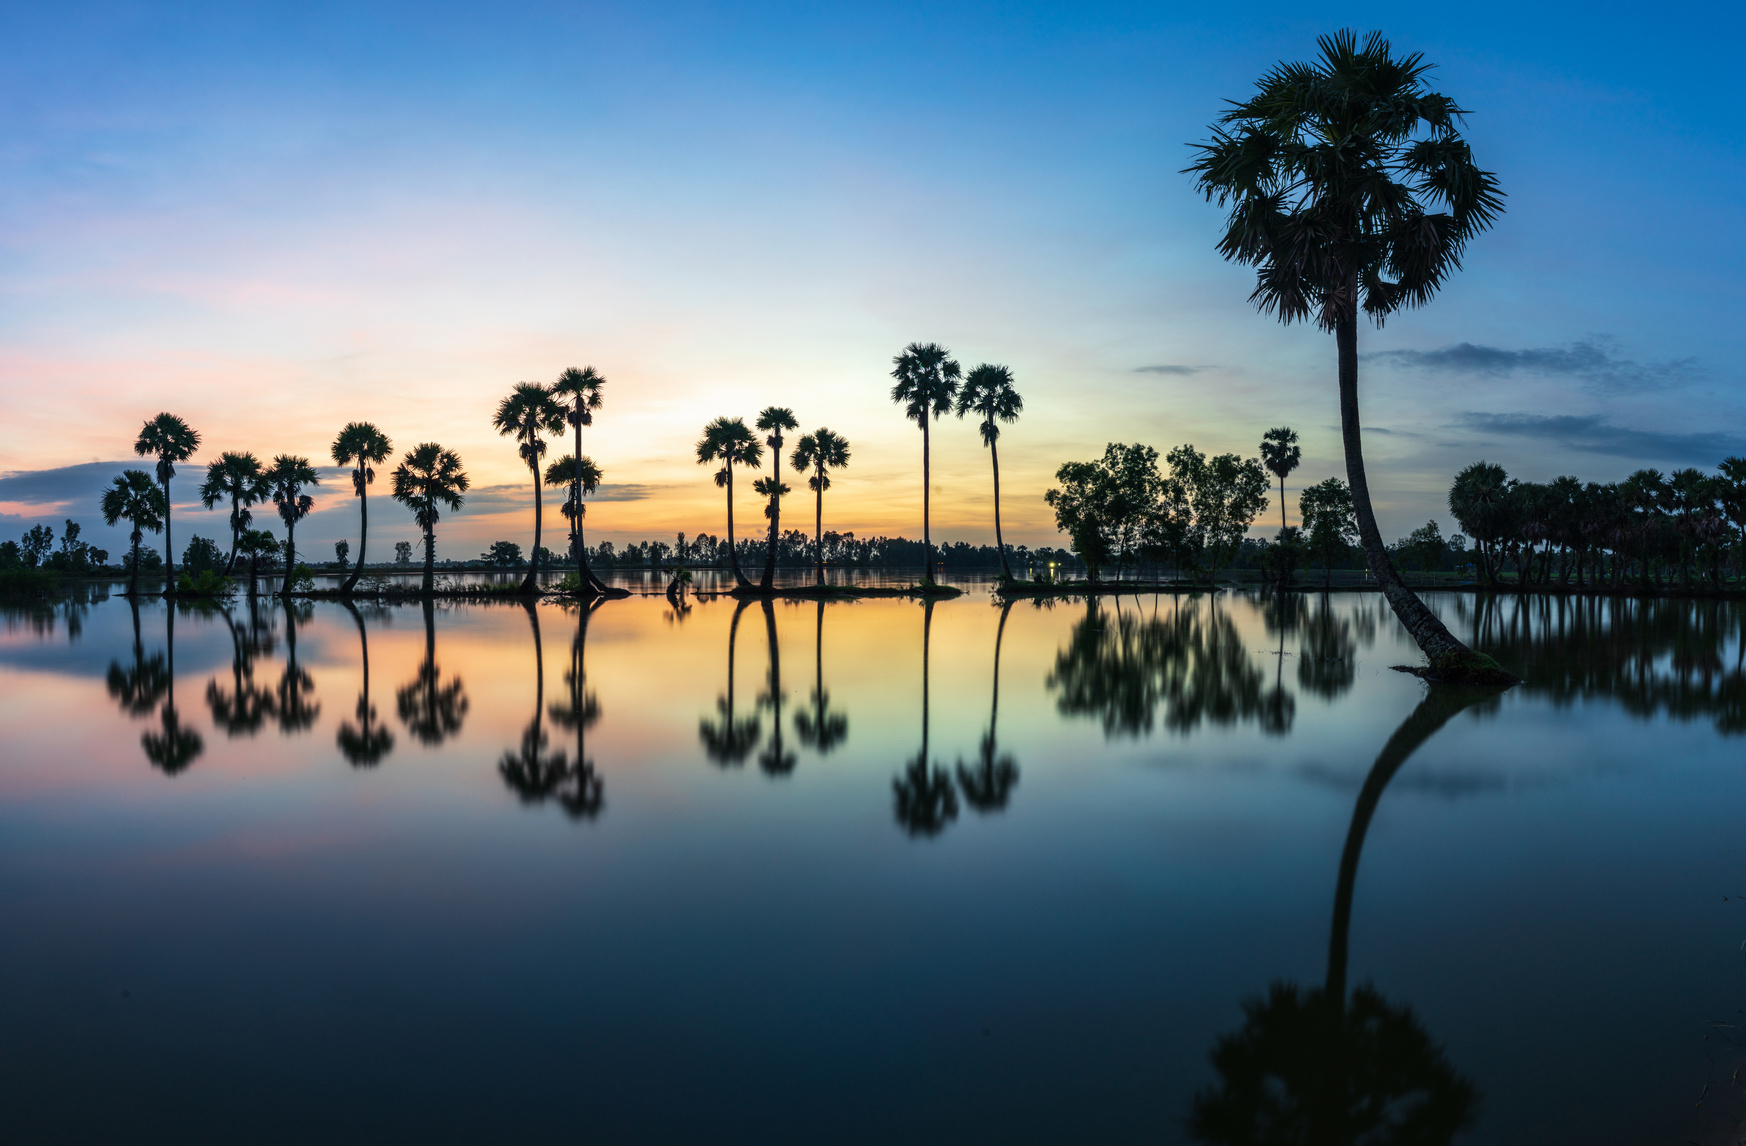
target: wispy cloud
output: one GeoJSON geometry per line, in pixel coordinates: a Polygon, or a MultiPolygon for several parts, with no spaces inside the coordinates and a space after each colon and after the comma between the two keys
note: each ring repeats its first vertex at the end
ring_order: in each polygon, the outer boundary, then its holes
{"type": "Polygon", "coordinates": [[[1712,466],[1724,456],[1746,454],[1746,439],[1723,432],[1671,433],[1616,426],[1596,416],[1466,413],[1460,423],[1469,430],[1485,434],[1537,439],[1556,443],[1569,449],[1630,458],[1712,466]]]}
{"type": "Polygon", "coordinates": [[[1136,367],[1133,372],[1178,376],[1188,376],[1209,369],[1209,366],[1199,365],[1167,364],[1155,364],[1136,367]]]}
{"type": "Polygon", "coordinates": [[[1521,373],[1575,379],[1591,390],[1602,393],[1619,394],[1663,389],[1700,379],[1706,373],[1696,357],[1644,364],[1619,354],[1615,340],[1603,335],[1561,347],[1511,350],[1465,342],[1435,350],[1391,350],[1366,354],[1366,359],[1429,372],[1500,377],[1521,373]]]}
{"type": "Polygon", "coordinates": [[[74,502],[96,504],[105,486],[124,469],[139,468],[150,471],[155,463],[150,459],[130,459],[124,461],[84,463],[68,466],[28,471],[14,471],[0,474],[0,502],[37,506],[54,506],[74,502]]]}

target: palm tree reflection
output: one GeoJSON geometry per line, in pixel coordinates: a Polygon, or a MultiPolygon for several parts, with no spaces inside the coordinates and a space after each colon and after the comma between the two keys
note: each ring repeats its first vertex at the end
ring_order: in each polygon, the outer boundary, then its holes
{"type": "Polygon", "coordinates": [[[163,653],[153,653],[148,659],[143,650],[138,597],[128,598],[133,626],[133,659],[129,666],[112,660],[107,671],[106,683],[108,692],[119,704],[123,712],[130,716],[143,716],[154,712],[169,685],[163,653]]]}
{"type": "Polygon", "coordinates": [[[286,617],[286,662],[275,690],[274,701],[274,716],[282,733],[288,735],[308,730],[319,716],[322,707],[314,699],[314,684],[311,676],[297,661],[297,634],[300,624],[307,624],[313,612],[312,604],[283,597],[283,605],[286,617]]]}
{"type": "Polygon", "coordinates": [[[921,746],[918,754],[906,763],[904,772],[893,780],[895,818],[911,837],[930,837],[938,835],[958,816],[957,798],[951,776],[941,768],[929,764],[929,659],[934,602],[931,598],[924,601],[921,746]]]}
{"type": "Polygon", "coordinates": [[[960,757],[956,767],[958,785],[967,803],[979,813],[986,814],[1004,809],[1019,778],[1019,769],[1013,757],[999,751],[997,737],[1000,653],[1005,629],[1012,602],[1008,600],[1002,603],[994,653],[990,721],[988,730],[981,740],[977,763],[973,768],[967,768],[960,757]]]}
{"type": "Polygon", "coordinates": [[[172,599],[166,606],[166,626],[167,666],[164,677],[164,704],[160,712],[160,729],[142,734],[141,743],[148,761],[167,775],[175,775],[186,769],[204,750],[203,738],[195,730],[182,726],[174,697],[174,626],[177,604],[172,599]]]}
{"type": "Polygon", "coordinates": [[[362,614],[350,600],[342,602],[357,626],[360,643],[362,686],[355,710],[356,726],[350,721],[342,722],[336,736],[337,745],[350,764],[355,767],[375,766],[394,746],[394,737],[391,729],[377,723],[377,711],[370,698],[370,669],[366,627],[362,614]]]}
{"type": "Polygon", "coordinates": [[[533,717],[520,739],[518,749],[503,753],[497,768],[504,781],[527,804],[540,804],[555,795],[567,772],[564,752],[547,753],[548,739],[543,726],[544,711],[543,688],[543,648],[538,614],[533,600],[523,601],[533,635],[536,670],[536,694],[533,717]]]}
{"type": "Polygon", "coordinates": [[[215,726],[224,729],[230,738],[253,737],[274,712],[274,696],[269,690],[256,684],[254,674],[254,659],[273,650],[271,627],[263,632],[255,602],[248,603],[249,623],[246,630],[238,625],[227,608],[222,615],[233,642],[232,684],[229,690],[221,686],[217,677],[210,678],[206,687],[205,698],[215,726]]]}
{"type": "Polygon", "coordinates": [[[750,601],[741,599],[737,602],[730,624],[726,694],[716,700],[718,720],[700,720],[699,733],[707,757],[721,767],[739,767],[756,747],[762,732],[761,722],[755,714],[742,720],[737,714],[734,699],[737,631],[742,614],[750,601]]]}
{"type": "Polygon", "coordinates": [[[1245,1025],[1217,1041],[1210,1056],[1219,1084],[1196,1094],[1188,1127],[1195,1141],[1220,1144],[1303,1143],[1324,1146],[1399,1146],[1446,1143],[1475,1121],[1479,1098],[1476,1086],[1453,1068],[1409,1007],[1388,1002],[1372,985],[1363,984],[1347,996],[1348,933],[1359,858],[1367,829],[1387,784],[1410,756],[1456,714],[1481,702],[1495,702],[1497,691],[1433,685],[1414,711],[1391,736],[1365,780],[1356,803],[1339,869],[1325,983],[1317,989],[1276,982],[1266,997],[1244,1003],[1245,1025]]]}
{"type": "Polygon", "coordinates": [[[409,731],[422,744],[435,747],[460,731],[469,705],[462,681],[457,675],[445,681],[435,658],[434,604],[428,596],[422,603],[426,637],[424,658],[414,679],[398,689],[396,695],[398,715],[409,731]]]}
{"type": "Polygon", "coordinates": [[[574,760],[555,789],[555,798],[571,818],[593,820],[604,809],[603,781],[597,773],[595,763],[586,753],[585,732],[601,718],[602,710],[596,695],[586,688],[585,651],[588,626],[592,613],[604,603],[605,597],[596,597],[578,606],[578,628],[572,644],[570,667],[565,672],[566,695],[563,700],[548,707],[548,714],[556,724],[576,732],[576,751],[574,760]]]}
{"type": "Polygon", "coordinates": [[[848,733],[848,719],[846,715],[831,710],[829,693],[824,689],[822,673],[822,628],[826,605],[821,599],[817,604],[817,616],[815,630],[815,683],[810,695],[811,709],[797,712],[794,719],[795,727],[802,742],[822,755],[827,755],[845,741],[848,733]]]}
{"type": "Polygon", "coordinates": [[[783,735],[782,702],[786,698],[781,685],[780,652],[776,629],[773,602],[767,598],[761,602],[766,626],[768,666],[766,689],[757,699],[757,707],[770,709],[773,715],[772,736],[758,759],[759,766],[766,775],[781,776],[790,774],[797,765],[797,756],[784,746],[783,735]]]}

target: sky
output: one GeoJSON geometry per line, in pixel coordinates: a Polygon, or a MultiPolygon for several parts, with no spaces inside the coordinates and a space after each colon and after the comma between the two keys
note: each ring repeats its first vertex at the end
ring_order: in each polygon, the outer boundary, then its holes
{"type": "MultiPolygon", "coordinates": [[[[849,438],[854,457],[824,499],[826,528],[920,536],[920,433],[889,400],[891,358],[911,341],[939,341],[964,365],[1009,365],[1026,409],[1000,439],[1003,522],[1008,543],[1065,544],[1042,497],[1057,467],[1119,441],[1253,455],[1269,426],[1294,426],[1305,450],[1290,490],[1342,473],[1333,340],[1312,326],[1282,326],[1247,302],[1254,274],[1215,253],[1222,217],[1180,173],[1217,114],[1277,61],[1310,58],[1320,33],[1374,28],[1438,65],[1431,82],[1467,108],[1466,137],[1508,194],[1507,211],[1432,305],[1361,331],[1361,395],[1370,483],[1385,538],[1448,516],[1444,497],[1453,472],[1482,457],[1525,479],[1615,480],[1640,467],[1708,466],[1746,448],[1742,298],[1743,149],[1732,82],[1746,18],[1737,6],[1502,5],[1447,9],[1368,5],[251,4],[10,5],[0,10],[0,438],[0,540],[70,517],[113,552],[126,546],[95,514],[102,486],[128,464],[139,425],[163,409],[183,415],[204,441],[174,483],[178,554],[192,530],[225,541],[225,515],[194,500],[203,463],[225,449],[326,458],[341,425],[369,419],[402,449],[435,440],[461,453],[476,493],[438,528],[439,556],[471,557],[498,538],[531,542],[531,483],[490,414],[513,384],[592,364],[609,382],[584,448],[606,473],[589,540],[725,532],[725,499],[692,451],[704,423],[779,405],[849,438]]],[[[946,418],[933,430],[933,537],[993,543],[990,461],[971,423],[946,418]]],[[[357,528],[349,485],[331,469],[298,546],[320,557],[357,528]]],[[[371,556],[417,533],[377,480],[371,556]]],[[[804,481],[791,475],[784,524],[811,527],[804,481]]],[[[741,531],[763,520],[748,481],[735,507],[741,531]]]]}

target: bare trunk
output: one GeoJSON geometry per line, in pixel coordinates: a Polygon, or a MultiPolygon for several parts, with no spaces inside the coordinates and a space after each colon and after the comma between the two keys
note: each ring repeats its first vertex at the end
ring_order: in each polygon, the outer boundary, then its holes
{"type": "Polygon", "coordinates": [[[425,562],[423,578],[423,592],[428,596],[434,592],[434,529],[427,527],[425,531],[425,562]]]}
{"type": "Polygon", "coordinates": [[[922,580],[923,584],[932,584],[934,564],[932,554],[930,528],[930,492],[931,480],[930,457],[930,444],[928,415],[924,408],[921,424],[924,440],[924,572],[922,580]]]}
{"type": "Polygon", "coordinates": [[[1008,581],[1013,579],[1009,561],[1003,540],[1000,517],[1000,485],[997,447],[995,442],[991,440],[989,444],[990,448],[993,473],[994,503],[994,515],[997,544],[1003,572],[1008,581]]]}
{"type": "Polygon", "coordinates": [[[818,467],[815,512],[815,537],[816,583],[819,587],[824,586],[822,548],[822,511],[823,469],[822,464],[818,467]]]}
{"type": "Polygon", "coordinates": [[[733,510],[733,468],[731,460],[727,466],[727,535],[730,568],[734,577],[736,588],[749,587],[750,583],[741,571],[734,539],[733,510]]]}
{"type": "Polygon", "coordinates": [[[233,506],[231,520],[233,539],[231,551],[223,575],[227,577],[231,576],[236,562],[240,537],[240,529],[238,523],[238,518],[240,507],[238,499],[233,497],[233,506]]]}
{"type": "Polygon", "coordinates": [[[367,537],[367,499],[366,486],[359,474],[360,540],[357,559],[350,574],[343,583],[340,590],[342,594],[350,594],[354,589],[364,566],[367,537]]]}
{"type": "Polygon", "coordinates": [[[765,567],[760,588],[767,592],[772,587],[776,561],[776,549],[779,531],[781,472],[781,438],[779,432],[776,436],[777,443],[773,450],[773,479],[774,485],[770,503],[770,526],[765,567]]]}
{"type": "MultiPolygon", "coordinates": [[[[140,556],[140,545],[141,537],[137,529],[131,539],[132,543],[132,557],[130,571],[129,587],[127,595],[131,598],[137,597],[140,556]]],[[[137,612],[135,619],[137,628],[137,612]]]]}
{"type": "Polygon", "coordinates": [[[171,506],[169,498],[169,481],[166,477],[162,482],[165,495],[164,531],[166,540],[164,594],[169,595],[174,593],[176,587],[173,557],[173,545],[171,533],[171,506]]]}
{"type": "Polygon", "coordinates": [[[1433,665],[1449,657],[1472,659],[1473,653],[1457,640],[1404,582],[1389,557],[1376,524],[1363,461],[1358,398],[1357,342],[1356,315],[1339,319],[1336,330],[1342,433],[1348,476],[1362,546],[1368,566],[1393,611],[1433,665]]]}
{"type": "Polygon", "coordinates": [[[542,487],[540,474],[537,465],[532,467],[534,479],[535,509],[535,534],[528,572],[520,588],[520,593],[529,594],[537,592],[540,551],[541,547],[543,516],[542,487]]]}

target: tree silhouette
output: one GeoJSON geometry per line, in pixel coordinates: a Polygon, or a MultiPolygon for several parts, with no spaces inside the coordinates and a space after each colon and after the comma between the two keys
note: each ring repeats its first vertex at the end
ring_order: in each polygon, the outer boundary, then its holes
{"type": "Polygon", "coordinates": [[[1362,546],[1372,573],[1397,616],[1429,659],[1433,674],[1511,684],[1515,679],[1462,645],[1406,585],[1390,560],[1375,521],[1363,460],[1357,386],[1357,327],[1359,306],[1378,324],[1399,308],[1425,305],[1459,264],[1467,242],[1502,213],[1502,197],[1495,176],[1474,166],[1469,146],[1456,129],[1464,113],[1452,99],[1427,89],[1422,55],[1393,58],[1388,40],[1373,32],[1360,44],[1354,32],[1344,31],[1320,39],[1316,63],[1279,65],[1259,81],[1257,94],[1223,114],[1189,170],[1205,198],[1231,210],[1219,250],[1227,259],[1259,268],[1253,302],[1285,323],[1312,319],[1336,337],[1343,445],[1362,546]]]}
{"type": "Polygon", "coordinates": [[[1019,779],[1019,769],[1012,755],[999,752],[997,733],[999,690],[999,670],[1001,646],[1012,601],[1002,601],[994,654],[991,691],[991,708],[989,728],[980,742],[977,762],[973,768],[967,768],[961,758],[956,765],[957,782],[966,802],[980,814],[1004,810],[1019,779]]]}
{"type": "Polygon", "coordinates": [[[164,528],[169,508],[164,493],[153,484],[150,476],[143,471],[130,469],[117,476],[101,498],[100,507],[106,525],[113,526],[123,519],[130,523],[130,575],[126,596],[133,598],[138,593],[139,549],[145,530],[157,532],[164,528]]]}
{"type": "Polygon", "coordinates": [[[111,661],[106,676],[107,691],[119,704],[123,712],[131,716],[144,716],[154,711],[167,690],[169,683],[163,655],[155,652],[149,659],[145,654],[142,641],[138,599],[130,597],[129,604],[133,627],[133,657],[131,665],[124,666],[118,661],[111,661]]]}
{"type": "Polygon", "coordinates": [[[756,466],[762,461],[762,448],[742,419],[718,417],[706,426],[702,437],[696,445],[697,464],[721,463],[713,478],[718,488],[725,488],[727,499],[727,538],[730,567],[737,587],[746,587],[751,584],[741,571],[734,539],[733,512],[733,469],[735,465],[756,466]]]}
{"type": "Polygon", "coordinates": [[[336,743],[350,764],[355,767],[373,767],[393,749],[394,733],[387,727],[377,723],[377,711],[370,698],[370,669],[366,627],[363,616],[351,601],[343,601],[344,605],[356,624],[360,643],[362,686],[355,709],[356,725],[349,721],[342,722],[336,735],[336,743]]]}
{"type": "Polygon", "coordinates": [[[283,600],[286,620],[286,661],[275,689],[273,715],[282,733],[289,735],[309,730],[318,718],[322,707],[314,699],[314,684],[311,675],[299,663],[297,653],[297,633],[300,623],[308,623],[313,608],[306,602],[294,602],[286,596],[283,600]]]}
{"type": "Polygon", "coordinates": [[[824,688],[822,670],[822,629],[826,605],[822,599],[817,604],[817,617],[815,631],[815,683],[810,695],[811,709],[795,713],[795,728],[802,742],[822,755],[827,755],[846,740],[848,732],[848,719],[846,715],[831,710],[829,693],[824,688]]]}
{"type": "Polygon", "coordinates": [[[526,611],[533,637],[536,672],[536,696],[533,716],[521,737],[517,748],[503,753],[498,764],[498,771],[507,786],[513,790],[523,804],[539,804],[555,796],[567,776],[568,768],[564,752],[548,752],[548,738],[543,725],[545,709],[543,695],[543,647],[537,610],[532,600],[524,600],[523,606],[526,611]]]}
{"type": "Polygon", "coordinates": [[[798,424],[791,409],[771,406],[760,412],[755,423],[757,429],[768,432],[765,441],[772,451],[773,472],[770,478],[760,480],[754,488],[768,498],[765,513],[770,522],[765,567],[760,586],[766,592],[772,588],[775,569],[778,539],[780,535],[780,498],[791,489],[781,481],[782,463],[783,431],[797,429],[798,424]]]}
{"type": "MultiPolygon", "coordinates": [[[[607,382],[591,365],[579,370],[573,367],[565,370],[553,385],[551,392],[555,399],[571,404],[564,418],[575,431],[573,458],[588,459],[582,453],[582,427],[592,424],[594,412],[603,407],[602,389],[607,382]]],[[[607,587],[593,573],[587,561],[582,531],[584,512],[582,495],[593,492],[595,487],[584,483],[582,471],[572,471],[566,481],[571,487],[565,516],[570,522],[571,556],[584,583],[603,593],[607,587]]]]}
{"type": "Polygon", "coordinates": [[[783,741],[784,725],[782,707],[785,696],[781,683],[780,650],[777,636],[773,603],[768,597],[761,602],[766,627],[768,664],[765,692],[758,697],[756,703],[759,708],[769,708],[772,714],[772,735],[758,759],[760,768],[769,776],[784,776],[792,773],[797,764],[797,756],[786,748],[783,741]]]}
{"type": "Polygon", "coordinates": [[[756,714],[741,720],[737,713],[735,703],[735,659],[737,632],[742,614],[750,601],[743,599],[737,602],[730,624],[728,651],[726,693],[715,702],[719,718],[714,721],[706,719],[700,721],[699,734],[707,757],[721,767],[739,767],[756,747],[761,737],[762,725],[756,714]]]}
{"type": "Polygon", "coordinates": [[[893,780],[894,816],[898,823],[911,838],[938,836],[958,815],[957,797],[951,775],[929,761],[929,661],[933,599],[923,601],[924,614],[921,728],[921,745],[918,754],[906,762],[903,772],[893,780]]]}
{"type": "MultiPolygon", "coordinates": [[[[570,491],[560,511],[569,523],[573,554],[583,554],[585,549],[583,529],[587,504],[581,500],[582,496],[595,492],[603,478],[602,470],[589,458],[583,455],[579,463],[573,455],[566,454],[547,466],[545,477],[547,484],[564,486],[570,491]]],[[[584,588],[595,593],[603,592],[606,586],[594,575],[583,557],[578,567],[578,574],[584,588]]]]}
{"type": "Polygon", "coordinates": [[[351,422],[342,429],[331,446],[331,455],[337,465],[353,465],[351,478],[360,513],[360,537],[356,563],[340,588],[341,593],[348,594],[352,592],[363,570],[366,557],[367,527],[367,488],[375,479],[374,465],[386,461],[391,454],[392,446],[389,438],[370,422],[351,422]]]}
{"type": "Polygon", "coordinates": [[[533,476],[535,529],[528,569],[520,590],[524,595],[537,591],[543,517],[541,490],[541,460],[547,448],[542,434],[562,434],[565,424],[565,411],[549,389],[537,383],[525,382],[516,385],[510,394],[501,401],[493,418],[493,426],[501,435],[515,437],[519,455],[533,476]]]}
{"type": "Polygon", "coordinates": [[[167,666],[164,678],[164,704],[160,712],[159,728],[142,733],[141,745],[149,762],[168,776],[175,776],[187,769],[204,750],[204,741],[197,731],[183,726],[175,704],[174,627],[176,606],[173,599],[166,608],[166,634],[167,666]]]}
{"type": "Polygon", "coordinates": [[[903,406],[906,418],[919,423],[923,437],[923,472],[924,561],[923,584],[933,584],[934,564],[930,527],[931,460],[930,451],[930,421],[951,412],[961,376],[961,368],[945,349],[933,343],[911,343],[894,360],[892,401],[903,406]]]}
{"type": "Polygon", "coordinates": [[[847,440],[823,427],[816,431],[802,436],[798,441],[790,459],[791,467],[800,472],[813,471],[806,484],[815,492],[815,551],[816,585],[824,586],[822,536],[822,493],[831,486],[830,468],[844,468],[851,457],[847,440]]]}
{"type": "Polygon", "coordinates": [[[956,399],[956,412],[959,419],[972,412],[979,417],[978,427],[984,444],[989,448],[993,471],[995,532],[1003,573],[1011,581],[1012,573],[1002,535],[1000,519],[1000,486],[997,443],[1000,432],[999,422],[1015,422],[1023,408],[1022,399],[1013,386],[1012,373],[1008,367],[984,364],[970,370],[956,399]]]}
{"type": "Polygon", "coordinates": [[[285,573],[280,592],[287,594],[291,593],[296,562],[294,538],[295,525],[313,510],[313,497],[302,492],[305,486],[320,484],[319,476],[306,457],[280,454],[276,456],[266,475],[271,485],[273,502],[287,529],[285,548],[285,573]]]}
{"type": "Polygon", "coordinates": [[[1301,459],[1301,450],[1296,432],[1288,427],[1274,427],[1265,433],[1260,444],[1260,453],[1263,464],[1279,481],[1281,510],[1282,538],[1287,527],[1285,481],[1289,474],[1297,468],[1301,459]]]}
{"type": "Polygon", "coordinates": [[[232,534],[231,551],[224,570],[224,576],[230,576],[234,569],[242,536],[251,527],[253,519],[250,507],[266,500],[271,495],[271,487],[260,460],[251,452],[227,452],[208,465],[206,478],[199,491],[202,504],[209,510],[225,499],[231,503],[229,522],[232,534]]]}
{"type": "Polygon", "coordinates": [[[423,534],[425,553],[422,591],[427,596],[434,591],[434,527],[440,519],[441,507],[457,512],[464,503],[463,495],[471,484],[457,453],[427,441],[406,453],[393,475],[392,496],[410,510],[423,534]]]}
{"type": "Polygon", "coordinates": [[[171,504],[168,485],[175,474],[175,463],[187,460],[199,446],[201,436],[179,417],[168,413],[161,413],[145,423],[134,445],[136,456],[157,458],[156,477],[163,492],[162,519],[166,542],[165,563],[166,569],[165,594],[173,594],[176,587],[171,529],[171,504]]]}
{"type": "Polygon", "coordinates": [[[445,681],[435,655],[434,601],[427,594],[422,603],[426,638],[425,655],[413,680],[396,690],[397,714],[413,736],[423,745],[435,747],[461,730],[469,705],[462,680],[457,676],[445,681]]]}
{"type": "Polygon", "coordinates": [[[594,610],[603,605],[603,598],[596,598],[578,606],[578,628],[572,644],[570,664],[565,673],[566,694],[563,701],[549,706],[548,713],[554,722],[577,733],[575,759],[556,788],[555,797],[570,818],[578,820],[594,820],[604,808],[603,782],[586,750],[585,734],[602,716],[602,708],[595,694],[587,688],[585,657],[588,624],[594,610]]]}
{"type": "Polygon", "coordinates": [[[222,615],[233,642],[232,683],[228,690],[220,685],[217,676],[208,681],[205,697],[214,725],[223,729],[229,738],[253,737],[274,713],[275,698],[272,692],[256,684],[254,673],[254,662],[257,656],[272,649],[270,632],[264,642],[261,638],[255,607],[250,602],[250,625],[246,632],[237,625],[227,608],[222,615]]]}

